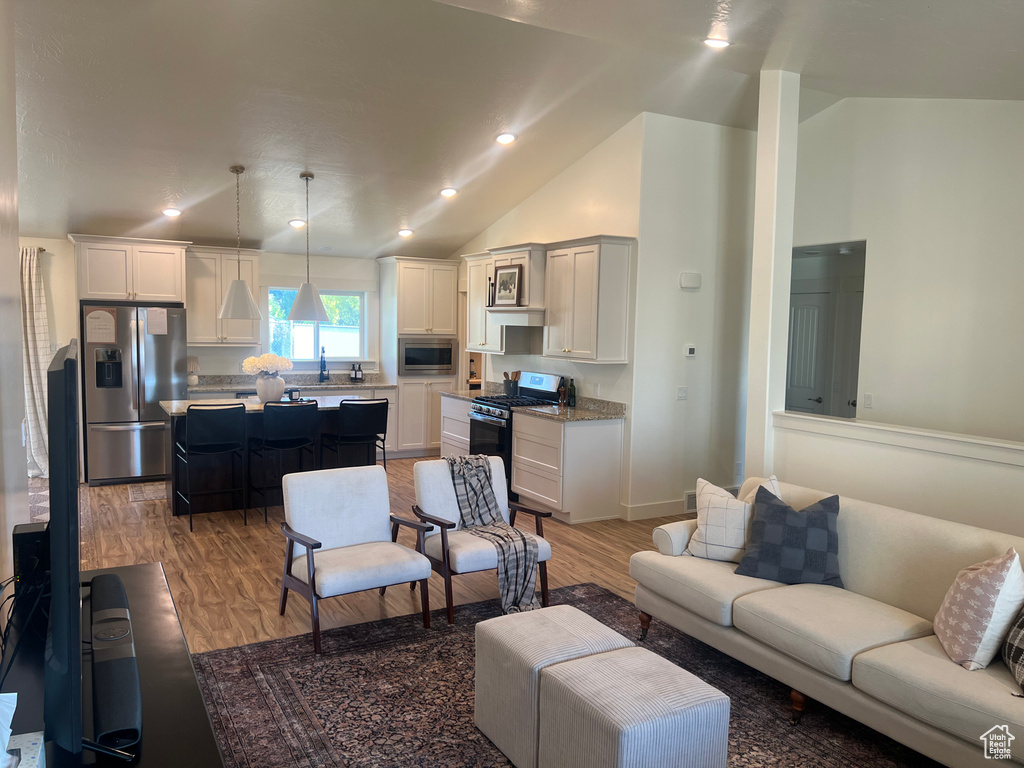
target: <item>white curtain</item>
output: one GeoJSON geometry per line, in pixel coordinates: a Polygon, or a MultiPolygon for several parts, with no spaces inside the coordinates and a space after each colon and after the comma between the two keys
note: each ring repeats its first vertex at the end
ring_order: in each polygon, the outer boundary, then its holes
{"type": "Polygon", "coordinates": [[[48,477],[47,410],[47,386],[46,373],[51,357],[46,296],[39,268],[39,247],[22,247],[20,252],[21,262],[22,327],[23,335],[23,361],[25,388],[27,454],[28,458],[28,476],[33,477],[48,477]]]}

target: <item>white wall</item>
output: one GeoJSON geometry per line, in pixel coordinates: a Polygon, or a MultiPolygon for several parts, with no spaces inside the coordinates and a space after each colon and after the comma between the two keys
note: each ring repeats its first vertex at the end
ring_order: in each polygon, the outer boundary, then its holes
{"type": "Polygon", "coordinates": [[[684,512],[684,494],[695,489],[698,475],[721,484],[732,484],[743,449],[743,422],[739,417],[746,350],[747,288],[750,261],[755,134],[747,131],[648,113],[644,117],[637,300],[631,431],[631,460],[628,514],[633,518],[684,512]],[[699,290],[679,289],[679,273],[700,272],[703,284],[699,290]],[[687,359],[684,346],[695,343],[697,355],[687,359]],[[679,386],[687,387],[687,400],[676,400],[679,386]]]}
{"type": "MultiPolygon", "coordinates": [[[[379,304],[377,260],[334,256],[310,256],[310,274],[312,282],[321,290],[366,291],[367,297],[365,308],[368,335],[367,344],[368,359],[375,362],[379,356],[379,304]]],[[[267,305],[267,287],[296,287],[305,280],[305,256],[264,252],[260,254],[260,289],[256,297],[266,324],[267,305]]],[[[246,357],[258,353],[253,347],[217,347],[191,346],[188,354],[198,356],[201,375],[236,375],[240,373],[240,364],[246,357]]],[[[319,365],[311,363],[304,365],[297,364],[296,369],[317,370],[319,365]]],[[[364,364],[364,371],[374,371],[375,365],[364,364]]],[[[265,327],[261,338],[266,338],[265,327]]]]}
{"type": "Polygon", "coordinates": [[[27,495],[27,474],[26,453],[21,440],[21,430],[25,412],[21,330],[20,271],[17,194],[18,182],[16,125],[13,1],[0,0],[0,271],[5,278],[0,285],[0,354],[4,363],[0,367],[0,538],[0,578],[12,573],[11,546],[11,533],[16,524],[29,522],[27,495]]]}
{"type": "Polygon", "coordinates": [[[866,391],[873,394],[874,408],[858,414],[871,420],[1024,442],[1024,345],[1019,337],[1024,324],[1024,261],[1021,256],[1024,228],[1024,102],[966,100],[846,99],[801,124],[794,241],[799,245],[866,239],[867,249],[858,401],[866,391]]]}

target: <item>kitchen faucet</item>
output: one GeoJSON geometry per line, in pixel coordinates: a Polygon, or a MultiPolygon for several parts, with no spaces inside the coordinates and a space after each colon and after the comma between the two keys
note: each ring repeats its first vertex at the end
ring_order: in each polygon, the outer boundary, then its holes
{"type": "Polygon", "coordinates": [[[325,351],[325,347],[322,346],[321,351],[319,378],[319,382],[322,383],[329,381],[329,372],[327,367],[325,351]]]}

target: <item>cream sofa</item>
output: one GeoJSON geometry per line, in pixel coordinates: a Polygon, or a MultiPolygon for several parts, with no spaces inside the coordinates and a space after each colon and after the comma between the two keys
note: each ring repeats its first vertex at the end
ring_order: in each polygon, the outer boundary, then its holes
{"type": "MultiPolygon", "coordinates": [[[[949,660],[932,632],[931,621],[960,569],[1004,552],[1011,546],[1024,554],[1024,539],[841,496],[838,525],[840,573],[846,589],[817,585],[787,585],[734,574],[736,563],[706,560],[682,554],[697,525],[695,520],[672,523],[654,529],[656,551],[638,552],[631,557],[630,573],[638,582],[635,601],[643,623],[653,616],[794,688],[794,705],[804,696],[821,702],[948,766],[987,766],[980,737],[996,725],[1007,725],[1018,743],[1013,747],[1014,762],[1024,762],[1024,699],[1012,696],[1022,690],[999,657],[985,670],[967,671],[949,660]]],[[[797,510],[831,494],[781,482],[782,499],[797,510]]],[[[763,480],[747,479],[738,495],[743,499],[763,480]]]]}

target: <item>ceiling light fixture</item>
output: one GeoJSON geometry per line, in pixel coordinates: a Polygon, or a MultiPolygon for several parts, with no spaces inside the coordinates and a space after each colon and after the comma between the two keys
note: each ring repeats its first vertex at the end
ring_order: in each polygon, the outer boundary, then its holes
{"type": "Polygon", "coordinates": [[[293,219],[288,222],[290,226],[296,229],[300,229],[304,227],[306,223],[303,219],[293,219]]]}
{"type": "Polygon", "coordinates": [[[504,132],[506,133],[499,134],[496,138],[497,143],[504,145],[510,144],[516,140],[515,134],[504,132]]]}
{"type": "Polygon", "coordinates": [[[288,321],[311,321],[328,322],[328,316],[318,291],[310,281],[309,252],[309,181],[314,178],[313,172],[303,171],[300,175],[300,179],[304,180],[306,197],[306,281],[300,285],[288,317],[288,321]]]}
{"type": "Polygon", "coordinates": [[[446,198],[450,198],[455,196],[458,192],[458,190],[452,187],[448,187],[440,190],[440,195],[446,198]]]}
{"type": "Polygon", "coordinates": [[[410,237],[414,233],[412,229],[404,228],[399,230],[398,230],[397,234],[401,237],[406,238],[410,237]]]}
{"type": "Polygon", "coordinates": [[[181,215],[181,211],[178,209],[170,207],[163,209],[162,213],[166,216],[172,218],[177,217],[181,215]]]}
{"type": "Polygon", "coordinates": [[[237,278],[231,281],[218,314],[219,319],[232,319],[255,320],[261,319],[261,314],[253,297],[248,283],[241,278],[240,239],[240,177],[245,169],[243,165],[230,166],[230,170],[236,177],[236,252],[237,278]]]}
{"type": "Polygon", "coordinates": [[[708,38],[703,41],[705,45],[711,48],[718,49],[726,48],[730,45],[730,41],[718,38],[708,38]]]}

